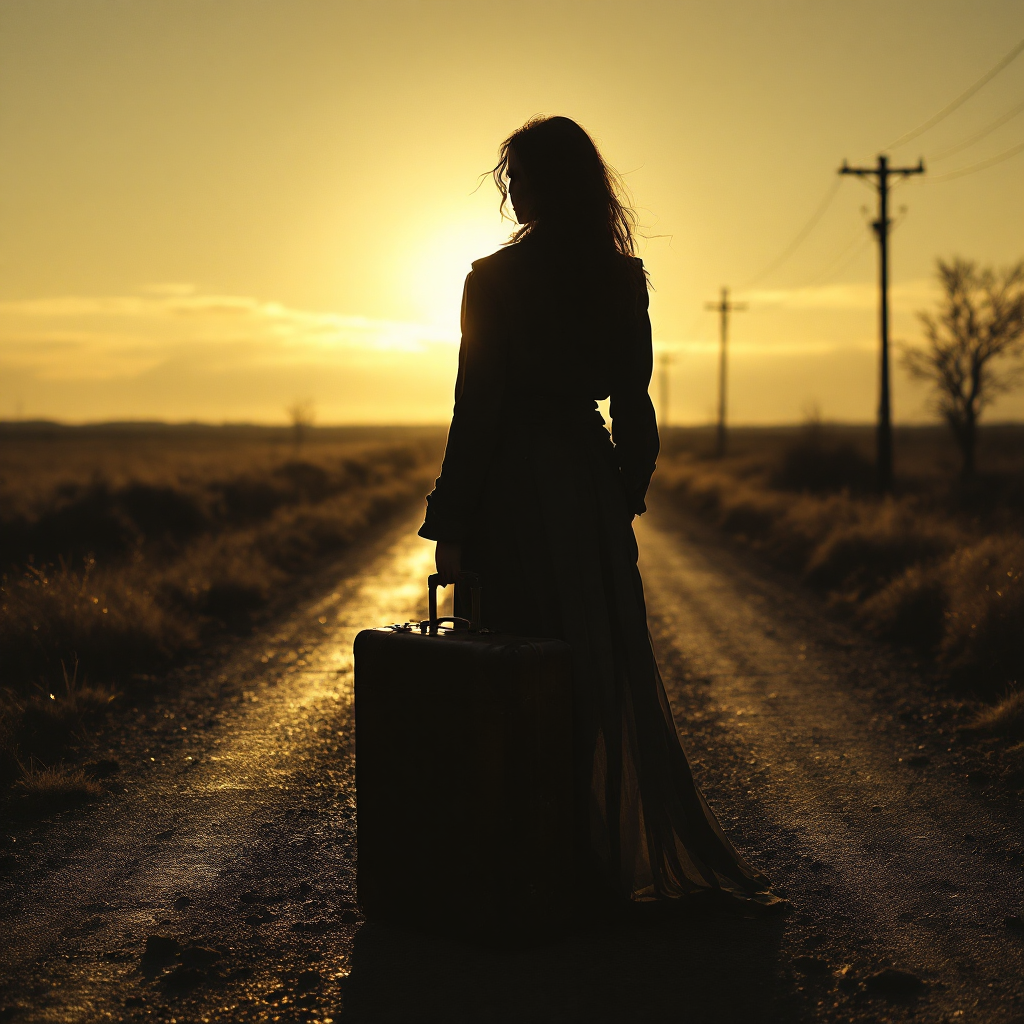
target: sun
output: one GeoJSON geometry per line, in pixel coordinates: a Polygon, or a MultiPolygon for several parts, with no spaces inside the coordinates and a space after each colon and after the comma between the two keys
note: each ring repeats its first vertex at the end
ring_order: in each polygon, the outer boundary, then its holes
{"type": "Polygon", "coordinates": [[[458,334],[463,284],[473,261],[494,252],[507,240],[511,226],[507,221],[502,222],[493,210],[477,218],[443,223],[424,230],[409,247],[403,279],[415,317],[420,323],[458,334]]]}

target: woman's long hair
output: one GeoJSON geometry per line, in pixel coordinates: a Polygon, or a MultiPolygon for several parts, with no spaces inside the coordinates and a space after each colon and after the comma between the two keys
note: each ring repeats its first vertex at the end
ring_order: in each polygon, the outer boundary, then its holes
{"type": "Polygon", "coordinates": [[[626,190],[617,173],[605,163],[589,134],[577,122],[562,116],[533,118],[506,138],[501,145],[497,164],[491,173],[501,196],[500,210],[505,217],[508,197],[508,169],[510,156],[513,152],[521,166],[537,210],[536,219],[520,226],[513,233],[509,242],[516,242],[538,231],[588,246],[607,247],[629,256],[636,255],[637,216],[626,199],[626,190]]]}

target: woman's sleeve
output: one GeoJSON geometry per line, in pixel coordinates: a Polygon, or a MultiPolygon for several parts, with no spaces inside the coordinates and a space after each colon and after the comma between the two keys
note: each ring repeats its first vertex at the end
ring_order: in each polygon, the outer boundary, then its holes
{"type": "Polygon", "coordinates": [[[506,349],[502,322],[497,305],[480,280],[479,272],[473,271],[466,278],[462,305],[462,336],[455,393],[455,405],[440,476],[427,500],[427,513],[418,535],[432,540],[460,542],[464,540],[480,499],[486,468],[493,453],[504,390],[506,349]]]}
{"type": "MultiPolygon", "coordinates": [[[[611,390],[610,412],[615,450],[629,509],[636,515],[646,511],[645,497],[655,467],[660,445],[655,411],[648,391],[653,369],[652,333],[648,310],[649,303],[646,280],[642,280],[635,306],[628,319],[627,336],[622,365],[611,390]]],[[[638,271],[643,272],[638,260],[638,271]]]]}

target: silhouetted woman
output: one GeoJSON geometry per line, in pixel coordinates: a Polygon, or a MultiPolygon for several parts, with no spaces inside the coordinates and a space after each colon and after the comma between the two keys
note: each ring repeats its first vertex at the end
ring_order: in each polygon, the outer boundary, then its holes
{"type": "Polygon", "coordinates": [[[773,905],[766,878],[742,860],[725,837],[690,774],[651,646],[631,519],[645,511],[645,497],[659,450],[658,430],[648,389],[653,363],[645,270],[634,255],[634,216],[588,134],[570,118],[534,119],[505,139],[493,176],[504,204],[510,198],[519,225],[506,248],[475,262],[465,284],[456,401],[441,473],[430,496],[421,536],[437,541],[436,566],[443,582],[453,582],[461,567],[481,573],[486,626],[508,633],[562,638],[572,646],[574,667],[577,881],[587,902],[676,901],[721,897],[773,905]],[[610,396],[612,434],[606,429],[596,401],[610,396]]]}

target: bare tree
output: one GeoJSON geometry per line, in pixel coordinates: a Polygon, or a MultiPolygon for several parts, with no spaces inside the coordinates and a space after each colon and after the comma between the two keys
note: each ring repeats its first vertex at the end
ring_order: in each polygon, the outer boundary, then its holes
{"type": "Polygon", "coordinates": [[[295,401],[286,409],[291,421],[296,452],[300,451],[308,430],[314,425],[316,418],[316,410],[314,401],[309,399],[295,401]]]}
{"type": "Polygon", "coordinates": [[[962,455],[962,474],[966,479],[975,475],[977,427],[982,411],[1000,394],[1012,389],[1021,381],[1021,366],[1008,364],[1008,360],[1024,352],[1024,260],[1001,271],[980,267],[973,261],[956,258],[951,262],[937,260],[937,273],[944,292],[937,315],[926,312],[918,313],[928,343],[925,349],[903,349],[902,362],[911,375],[934,385],[936,408],[950,426],[962,455]]]}

